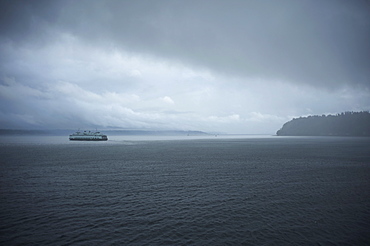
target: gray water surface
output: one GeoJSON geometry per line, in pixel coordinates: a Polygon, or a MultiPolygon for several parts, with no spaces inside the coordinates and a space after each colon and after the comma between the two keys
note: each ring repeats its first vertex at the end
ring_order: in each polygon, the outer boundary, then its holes
{"type": "Polygon", "coordinates": [[[301,137],[238,137],[183,139],[170,138],[164,139],[127,139],[123,137],[111,138],[106,142],[69,142],[66,138],[45,136],[38,139],[20,137],[12,142],[2,140],[0,144],[0,222],[0,245],[237,245],[368,245],[370,241],[369,235],[370,221],[370,138],[301,137]]]}

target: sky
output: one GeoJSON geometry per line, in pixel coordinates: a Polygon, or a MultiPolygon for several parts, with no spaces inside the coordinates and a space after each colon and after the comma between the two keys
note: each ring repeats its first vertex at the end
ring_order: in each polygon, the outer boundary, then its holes
{"type": "Polygon", "coordinates": [[[299,0],[262,1],[252,0],[140,0],[136,1],[116,0],[69,0],[39,1],[0,0],[0,129],[86,129],[187,130],[237,134],[274,134],[286,122],[299,116],[334,114],[346,111],[370,111],[370,2],[365,0],[299,0]]]}

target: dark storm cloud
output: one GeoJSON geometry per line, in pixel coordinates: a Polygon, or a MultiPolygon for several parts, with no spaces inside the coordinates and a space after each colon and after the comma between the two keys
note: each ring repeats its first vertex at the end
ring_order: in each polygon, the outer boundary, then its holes
{"type": "Polygon", "coordinates": [[[202,1],[150,0],[131,1],[117,0],[56,0],[52,1],[0,0],[0,128],[75,128],[89,126],[217,131],[233,133],[274,133],[286,121],[295,116],[365,110],[370,110],[370,53],[370,7],[367,1],[300,1],[286,0],[278,1],[206,0],[202,1]]]}
{"type": "Polygon", "coordinates": [[[147,54],[174,60],[195,66],[205,67],[228,75],[255,77],[300,83],[333,88],[344,85],[369,87],[370,71],[370,4],[365,1],[213,1],[26,1],[2,1],[2,13],[1,36],[15,42],[42,42],[53,38],[53,32],[58,31],[69,33],[83,39],[87,43],[99,44],[106,47],[147,54]]]}
{"type": "Polygon", "coordinates": [[[10,41],[16,44],[37,43],[39,39],[43,40],[53,28],[59,14],[60,8],[60,4],[56,1],[30,1],[16,0],[12,1],[6,0],[0,0],[0,35],[1,41],[10,41]]]}

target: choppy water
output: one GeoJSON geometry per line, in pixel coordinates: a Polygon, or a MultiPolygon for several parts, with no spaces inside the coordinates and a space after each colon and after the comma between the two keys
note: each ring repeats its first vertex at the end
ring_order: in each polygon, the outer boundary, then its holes
{"type": "Polygon", "coordinates": [[[0,245],[236,245],[370,245],[370,138],[287,138],[279,137],[261,138],[226,138],[179,140],[158,140],[154,141],[114,139],[107,142],[71,142],[45,137],[21,141],[0,143],[0,245]]]}

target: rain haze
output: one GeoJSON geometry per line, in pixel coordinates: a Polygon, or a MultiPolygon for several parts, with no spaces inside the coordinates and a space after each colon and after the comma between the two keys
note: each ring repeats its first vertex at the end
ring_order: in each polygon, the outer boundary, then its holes
{"type": "Polygon", "coordinates": [[[334,114],[342,112],[370,110],[370,5],[368,1],[216,1],[165,1],[14,1],[0,0],[0,129],[75,129],[79,128],[122,129],[195,130],[210,132],[257,134],[273,134],[287,121],[295,117],[310,115],[334,114]]]}

